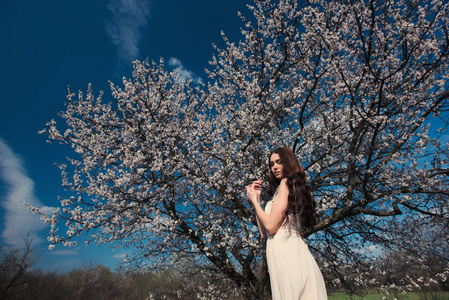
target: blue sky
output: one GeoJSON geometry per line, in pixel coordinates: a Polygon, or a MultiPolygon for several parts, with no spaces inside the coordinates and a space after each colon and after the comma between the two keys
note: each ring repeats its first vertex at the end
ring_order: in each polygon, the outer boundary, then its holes
{"type": "Polygon", "coordinates": [[[199,0],[192,1],[176,0],[58,0],[18,0],[10,1],[0,0],[0,186],[0,245],[23,247],[22,237],[29,232],[33,239],[33,245],[38,258],[36,265],[44,270],[56,270],[62,272],[94,262],[115,268],[125,250],[112,251],[109,247],[91,245],[68,248],[61,245],[49,252],[46,240],[46,228],[39,219],[23,206],[24,200],[43,207],[58,206],[58,195],[63,195],[59,170],[54,164],[66,162],[65,157],[71,154],[67,148],[46,142],[46,136],[37,134],[51,118],[57,119],[57,112],[63,110],[68,84],[74,91],[85,90],[90,82],[97,95],[99,90],[108,91],[108,79],[119,85],[123,76],[130,77],[133,59],[159,61],[161,56],[173,67],[198,80],[207,78],[204,71],[214,51],[210,42],[222,45],[221,30],[223,30],[231,41],[239,41],[242,24],[236,11],[249,15],[246,5],[252,0],[233,0],[221,1],[199,0]]]}

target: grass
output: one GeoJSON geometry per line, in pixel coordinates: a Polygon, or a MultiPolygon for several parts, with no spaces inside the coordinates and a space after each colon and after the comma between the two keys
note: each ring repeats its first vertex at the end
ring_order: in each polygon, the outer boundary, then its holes
{"type": "MultiPolygon", "coordinates": [[[[449,300],[449,292],[427,293],[416,293],[410,292],[403,295],[404,294],[395,295],[391,295],[387,296],[387,300],[391,300],[395,299],[400,300],[449,300]]],[[[380,300],[387,295],[379,293],[369,293],[364,296],[359,296],[355,295],[351,296],[347,294],[343,293],[334,293],[328,296],[328,300],[380,300]]]]}

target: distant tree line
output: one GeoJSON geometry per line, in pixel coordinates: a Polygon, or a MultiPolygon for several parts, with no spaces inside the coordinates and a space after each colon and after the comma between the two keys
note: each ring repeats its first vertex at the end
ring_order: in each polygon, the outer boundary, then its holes
{"type": "Polygon", "coordinates": [[[169,269],[159,272],[147,273],[135,271],[131,273],[126,273],[119,270],[113,271],[108,267],[92,263],[80,269],[75,269],[66,273],[59,273],[55,271],[44,271],[33,267],[36,257],[31,246],[31,239],[25,238],[26,247],[22,249],[11,247],[0,247],[0,300],[7,299],[34,300],[47,299],[86,300],[90,299],[103,300],[125,299],[129,300],[152,299],[240,299],[238,293],[231,293],[235,289],[228,279],[223,279],[222,275],[212,271],[202,270],[188,270],[188,274],[181,270],[169,269]]]}

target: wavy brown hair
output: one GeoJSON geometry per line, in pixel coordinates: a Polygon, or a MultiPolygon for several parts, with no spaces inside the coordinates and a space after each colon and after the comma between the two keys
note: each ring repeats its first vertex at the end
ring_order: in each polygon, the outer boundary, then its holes
{"type": "Polygon", "coordinates": [[[289,191],[288,202],[286,210],[284,212],[284,217],[280,224],[284,224],[292,220],[305,228],[314,226],[318,221],[316,210],[316,205],[312,195],[312,190],[306,179],[306,174],[303,168],[300,164],[296,156],[292,150],[286,147],[282,147],[275,150],[271,153],[268,159],[268,165],[270,170],[269,180],[268,178],[269,187],[268,191],[270,195],[274,194],[281,181],[275,177],[271,170],[270,163],[271,156],[275,153],[279,155],[283,169],[283,177],[287,179],[287,184],[289,191]]]}

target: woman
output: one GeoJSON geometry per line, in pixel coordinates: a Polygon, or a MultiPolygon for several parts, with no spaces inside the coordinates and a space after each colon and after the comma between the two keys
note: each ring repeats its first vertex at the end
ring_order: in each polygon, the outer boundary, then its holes
{"type": "Polygon", "coordinates": [[[266,255],[270,277],[272,296],[274,300],[291,300],[295,299],[312,300],[323,300],[327,299],[325,284],[320,271],[306,244],[299,233],[300,227],[309,227],[317,224],[317,218],[314,201],[311,193],[311,189],[307,182],[305,173],[292,150],[285,148],[279,148],[272,153],[269,159],[270,172],[269,183],[269,193],[273,195],[272,200],[267,203],[264,211],[261,206],[260,201],[262,186],[262,180],[260,179],[247,186],[247,196],[255,208],[257,221],[261,235],[267,239],[266,255]]]}

